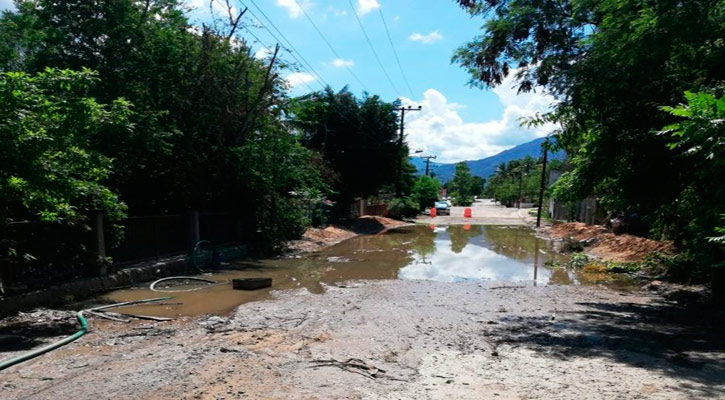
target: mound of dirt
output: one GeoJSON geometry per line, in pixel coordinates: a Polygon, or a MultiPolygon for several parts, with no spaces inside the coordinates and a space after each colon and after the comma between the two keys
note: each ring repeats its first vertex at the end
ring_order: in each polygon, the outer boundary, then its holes
{"type": "Polygon", "coordinates": [[[361,234],[374,234],[382,232],[389,229],[407,225],[405,222],[384,217],[376,216],[364,216],[359,218],[346,221],[339,225],[331,225],[325,228],[308,228],[303,235],[302,239],[289,242],[287,246],[288,250],[295,252],[309,252],[316,251],[361,234]]]}
{"type": "Polygon", "coordinates": [[[603,226],[597,225],[588,225],[578,222],[569,222],[555,225],[542,231],[555,239],[572,238],[578,241],[586,241],[594,243],[586,249],[586,253],[606,261],[625,262],[632,262],[641,260],[651,253],[658,252],[669,254],[673,252],[673,243],[669,241],[659,241],[626,234],[616,235],[603,226]]]}

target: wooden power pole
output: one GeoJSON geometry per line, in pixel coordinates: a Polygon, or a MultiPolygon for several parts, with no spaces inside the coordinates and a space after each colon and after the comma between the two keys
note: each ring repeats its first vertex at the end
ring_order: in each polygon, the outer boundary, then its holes
{"type": "Polygon", "coordinates": [[[430,161],[431,159],[435,159],[438,157],[434,155],[432,156],[423,156],[419,157],[422,158],[426,159],[426,163],[425,176],[429,176],[430,165],[430,161]]]}
{"type": "Polygon", "coordinates": [[[404,140],[404,126],[405,112],[416,111],[421,111],[422,107],[419,105],[416,109],[409,105],[410,106],[404,107],[400,107],[395,110],[401,112],[400,134],[399,137],[398,146],[401,156],[398,160],[397,167],[397,177],[395,186],[396,196],[400,198],[401,194],[402,166],[403,161],[402,159],[404,140]]]}
{"type": "Polygon", "coordinates": [[[537,218],[536,227],[540,227],[541,217],[543,206],[543,196],[546,186],[546,170],[548,150],[549,140],[548,138],[542,145],[542,149],[544,154],[543,159],[542,171],[540,189],[537,214],[537,218]]]}

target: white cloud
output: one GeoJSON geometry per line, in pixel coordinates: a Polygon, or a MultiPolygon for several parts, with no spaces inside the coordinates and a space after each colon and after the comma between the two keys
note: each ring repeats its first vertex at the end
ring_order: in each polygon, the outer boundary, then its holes
{"type": "Polygon", "coordinates": [[[306,10],[311,5],[311,1],[299,0],[277,0],[277,5],[284,8],[288,10],[289,17],[294,19],[299,17],[303,15],[303,9],[300,7],[304,7],[306,10]]]}
{"type": "Polygon", "coordinates": [[[347,67],[353,67],[354,65],[354,61],[350,60],[346,60],[339,58],[332,60],[332,65],[338,68],[347,67]]]}
{"type": "Polygon", "coordinates": [[[271,51],[266,48],[262,47],[264,48],[261,48],[255,52],[254,57],[257,59],[264,59],[268,58],[271,54],[271,51]]]}
{"type": "Polygon", "coordinates": [[[409,36],[409,40],[414,41],[419,41],[426,44],[429,44],[442,39],[443,37],[437,29],[425,35],[418,33],[414,33],[409,36]]]}
{"type": "Polygon", "coordinates": [[[499,119],[477,123],[464,121],[457,111],[463,106],[448,101],[444,95],[435,89],[427,89],[421,101],[414,101],[406,98],[402,98],[404,105],[423,106],[422,111],[406,114],[406,131],[411,149],[419,149],[438,156],[437,162],[447,163],[485,158],[517,145],[546,135],[555,129],[555,125],[551,124],[534,128],[520,127],[520,118],[533,116],[538,112],[546,112],[554,101],[553,97],[539,92],[516,95],[513,77],[516,71],[512,72],[500,86],[493,90],[505,108],[499,119]]]}
{"type": "Polygon", "coordinates": [[[367,14],[372,11],[380,8],[380,3],[376,0],[357,0],[357,10],[358,14],[362,16],[367,14]]]}
{"type": "Polygon", "coordinates": [[[327,11],[338,17],[345,16],[348,14],[346,9],[337,9],[334,7],[330,5],[329,7],[328,5],[327,11]]]}
{"type": "Polygon", "coordinates": [[[285,79],[292,89],[300,85],[314,81],[318,79],[312,74],[304,72],[294,72],[287,75],[285,79]]]}
{"type": "Polygon", "coordinates": [[[0,12],[5,10],[9,10],[13,11],[15,10],[15,6],[13,0],[0,0],[0,12]]]}
{"type": "Polygon", "coordinates": [[[398,22],[400,20],[400,16],[394,16],[393,20],[396,22],[398,22]]]}

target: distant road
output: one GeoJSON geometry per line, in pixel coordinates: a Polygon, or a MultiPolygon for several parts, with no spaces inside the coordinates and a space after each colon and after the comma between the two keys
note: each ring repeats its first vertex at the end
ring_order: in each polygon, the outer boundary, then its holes
{"type": "Polygon", "coordinates": [[[425,224],[446,225],[462,225],[466,224],[481,225],[528,225],[535,222],[535,217],[530,217],[529,212],[530,208],[507,208],[495,203],[492,200],[485,199],[478,200],[471,206],[472,212],[472,218],[463,218],[465,207],[456,206],[452,207],[450,216],[439,216],[432,218],[426,215],[420,215],[416,220],[417,223],[425,224]]]}

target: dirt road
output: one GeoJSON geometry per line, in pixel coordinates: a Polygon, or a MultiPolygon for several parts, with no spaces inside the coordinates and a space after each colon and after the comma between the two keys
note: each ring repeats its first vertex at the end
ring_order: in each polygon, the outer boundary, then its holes
{"type": "Polygon", "coordinates": [[[507,208],[496,204],[491,200],[483,199],[485,200],[478,200],[471,205],[472,213],[472,218],[463,218],[465,207],[456,206],[452,207],[450,216],[443,215],[432,218],[429,216],[421,215],[416,219],[416,223],[442,225],[459,225],[463,224],[480,225],[528,225],[535,221],[535,217],[532,218],[529,214],[530,208],[507,208]]]}
{"type": "Polygon", "coordinates": [[[362,281],[342,287],[329,287],[325,294],[311,294],[303,290],[278,292],[276,300],[245,304],[230,318],[210,317],[166,323],[127,324],[92,320],[93,331],[81,340],[62,349],[1,373],[0,399],[116,398],[127,399],[233,399],[237,398],[266,399],[528,399],[665,399],[722,398],[725,394],[725,348],[722,312],[700,306],[688,310],[651,295],[621,293],[593,287],[519,287],[501,284],[445,283],[422,281],[362,281]]]}

